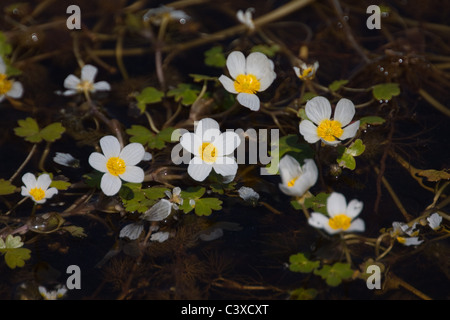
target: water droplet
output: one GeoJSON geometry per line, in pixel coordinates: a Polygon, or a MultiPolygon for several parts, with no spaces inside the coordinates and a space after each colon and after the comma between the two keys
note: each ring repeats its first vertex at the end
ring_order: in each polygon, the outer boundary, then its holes
{"type": "Polygon", "coordinates": [[[401,63],[399,64],[403,63],[403,59],[400,58],[398,61],[398,63],[401,63]]]}
{"type": "Polygon", "coordinates": [[[186,19],[182,18],[179,20],[180,25],[181,24],[185,24],[186,23],[186,19]]]}
{"type": "Polygon", "coordinates": [[[385,71],[384,74],[386,76],[390,73],[387,71],[385,71]]]}
{"type": "Polygon", "coordinates": [[[348,21],[349,20],[349,16],[343,16],[343,20],[348,21]]]}
{"type": "Polygon", "coordinates": [[[30,218],[30,219],[27,223],[29,227],[29,230],[39,233],[50,233],[55,231],[59,229],[59,227],[63,224],[64,220],[56,211],[47,213],[30,218]]]}
{"type": "Polygon", "coordinates": [[[37,34],[36,33],[32,33],[31,38],[34,42],[35,42],[39,41],[39,38],[37,34]]]}

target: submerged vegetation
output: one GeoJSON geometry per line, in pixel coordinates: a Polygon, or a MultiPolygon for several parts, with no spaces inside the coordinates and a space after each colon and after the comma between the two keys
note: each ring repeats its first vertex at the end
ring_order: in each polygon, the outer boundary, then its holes
{"type": "Polygon", "coordinates": [[[450,171],[448,93],[450,89],[449,8],[438,5],[439,10],[419,1],[388,1],[378,7],[379,28],[368,23],[378,11],[367,11],[370,1],[251,1],[243,8],[240,1],[187,0],[159,3],[152,1],[73,1],[70,6],[63,1],[3,1],[0,38],[0,162],[0,244],[2,280],[0,290],[1,299],[440,299],[449,299],[450,171]]]}

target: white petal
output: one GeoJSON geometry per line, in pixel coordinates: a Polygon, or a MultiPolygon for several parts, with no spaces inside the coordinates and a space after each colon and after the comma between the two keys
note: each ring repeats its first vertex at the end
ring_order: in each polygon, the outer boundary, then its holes
{"type": "Polygon", "coordinates": [[[289,196],[297,196],[297,193],[295,189],[294,191],[292,187],[288,187],[285,185],[281,183],[279,185],[280,190],[285,194],[289,196]]]}
{"type": "Polygon", "coordinates": [[[22,186],[21,189],[21,195],[24,196],[30,196],[29,189],[30,189],[32,188],[28,188],[24,186],[22,186]]]}
{"type": "Polygon", "coordinates": [[[300,123],[299,127],[299,131],[307,142],[310,143],[314,143],[320,140],[320,138],[317,133],[317,126],[312,123],[311,121],[307,120],[302,120],[300,123]]]}
{"type": "Polygon", "coordinates": [[[211,142],[216,137],[220,135],[220,127],[217,121],[211,118],[207,118],[200,120],[197,124],[195,129],[195,133],[202,141],[203,142],[211,142]]]}
{"type": "Polygon", "coordinates": [[[342,126],[343,127],[350,123],[351,119],[352,120],[355,113],[355,107],[353,103],[349,99],[343,98],[338,101],[338,102],[335,109],[334,116],[334,120],[336,120],[340,122],[342,126]]]}
{"type": "Polygon", "coordinates": [[[143,214],[143,219],[150,221],[160,221],[166,219],[170,214],[172,210],[172,204],[169,200],[165,199],[162,199],[159,201],[143,214]]]}
{"type": "Polygon", "coordinates": [[[346,200],[343,194],[337,193],[338,192],[334,192],[328,197],[327,202],[327,210],[329,217],[333,217],[339,214],[345,214],[346,212],[347,207],[346,200]]]}
{"type": "Polygon", "coordinates": [[[0,74],[6,74],[6,65],[3,59],[0,56],[0,74]]]}
{"type": "Polygon", "coordinates": [[[88,65],[84,65],[81,70],[81,78],[83,81],[87,81],[93,83],[95,83],[94,82],[98,69],[94,66],[87,64],[88,65]]]}
{"type": "Polygon", "coordinates": [[[47,174],[42,174],[37,178],[36,187],[40,188],[44,190],[48,190],[47,189],[50,185],[52,181],[49,175],[47,174]]]}
{"type": "Polygon", "coordinates": [[[226,90],[231,93],[236,94],[238,93],[235,88],[234,85],[234,81],[228,77],[224,75],[221,75],[218,80],[219,80],[225,89],[226,90]]]}
{"type": "Polygon", "coordinates": [[[121,149],[120,143],[116,137],[110,135],[104,137],[100,139],[100,145],[103,153],[107,159],[111,158],[112,157],[118,157],[120,153],[121,149]]]}
{"type": "Polygon", "coordinates": [[[57,189],[53,187],[48,189],[45,192],[45,198],[48,199],[49,199],[55,195],[58,194],[58,189],[57,189]]]}
{"type": "Polygon", "coordinates": [[[226,62],[227,67],[230,74],[233,79],[237,79],[235,78],[240,74],[245,74],[246,59],[243,53],[238,51],[232,51],[228,56],[226,62]]]}
{"type": "Polygon", "coordinates": [[[330,119],[332,110],[331,111],[331,106],[329,100],[323,97],[319,96],[313,98],[306,103],[305,111],[308,118],[313,122],[318,125],[319,125],[322,120],[326,119],[330,119]]]}
{"type": "Polygon", "coordinates": [[[111,87],[109,83],[105,81],[101,81],[94,84],[94,91],[110,91],[111,89],[111,87]]]}
{"type": "Polygon", "coordinates": [[[246,60],[246,74],[250,74],[254,75],[257,79],[261,79],[266,73],[266,72],[270,71],[271,67],[269,60],[265,54],[258,52],[254,52],[250,54],[249,54],[246,60]]]}
{"type": "Polygon", "coordinates": [[[260,102],[259,97],[254,94],[244,93],[240,93],[237,95],[237,99],[239,103],[243,106],[248,108],[253,111],[258,111],[260,107],[260,102]]]}
{"type": "Polygon", "coordinates": [[[351,138],[353,138],[356,134],[358,130],[360,125],[360,121],[359,120],[349,125],[343,129],[343,133],[339,139],[341,140],[345,140],[351,138]]]}
{"type": "Polygon", "coordinates": [[[348,203],[347,208],[346,215],[352,219],[359,215],[363,208],[363,202],[353,199],[348,203]]]}
{"type": "Polygon", "coordinates": [[[236,148],[240,145],[241,141],[239,135],[234,132],[228,131],[219,135],[214,141],[214,145],[217,149],[217,156],[221,157],[223,156],[232,154],[236,148]]]}
{"type": "Polygon", "coordinates": [[[123,148],[119,155],[120,158],[125,161],[126,166],[133,166],[141,162],[144,157],[145,151],[144,147],[139,143],[131,143],[129,144],[123,148]]]}
{"type": "Polygon", "coordinates": [[[101,188],[104,194],[108,196],[112,196],[118,193],[122,185],[121,179],[108,173],[106,173],[102,176],[101,183],[101,188]]]}
{"type": "Polygon", "coordinates": [[[218,157],[216,161],[213,165],[214,171],[219,174],[223,176],[233,176],[237,173],[238,166],[236,162],[233,158],[229,157],[218,157]]]}
{"type": "Polygon", "coordinates": [[[91,154],[88,159],[89,164],[96,170],[97,170],[101,172],[107,172],[107,168],[106,166],[107,160],[105,156],[104,155],[97,152],[95,152],[91,154]]]}
{"type": "Polygon", "coordinates": [[[7,96],[8,96],[15,99],[21,98],[23,94],[23,87],[21,83],[16,81],[14,81],[10,90],[9,92],[8,90],[7,96]]]}
{"type": "Polygon", "coordinates": [[[289,181],[302,175],[302,170],[300,165],[296,159],[289,155],[284,155],[286,156],[283,156],[279,163],[279,170],[281,178],[283,185],[287,185],[289,181]]]}
{"type": "Polygon", "coordinates": [[[259,92],[266,90],[273,82],[276,78],[276,73],[270,70],[269,70],[258,80],[260,81],[260,85],[259,92]]]}
{"type": "Polygon", "coordinates": [[[346,230],[344,231],[349,232],[364,232],[365,230],[365,224],[363,220],[361,219],[357,219],[353,221],[352,220],[350,227],[346,230]]]}
{"type": "Polygon", "coordinates": [[[128,166],[127,164],[125,172],[118,176],[123,180],[129,182],[135,183],[139,183],[143,182],[145,174],[142,168],[135,166],[128,166]]]}
{"type": "Polygon", "coordinates": [[[322,229],[323,228],[327,225],[328,225],[329,221],[328,217],[327,217],[320,213],[314,212],[312,212],[308,220],[308,224],[316,228],[322,229]]]}
{"type": "Polygon", "coordinates": [[[318,169],[313,159],[305,159],[304,161],[305,163],[302,168],[303,174],[302,178],[305,179],[308,183],[310,188],[311,187],[317,182],[318,176],[318,169]]]}
{"type": "Polygon", "coordinates": [[[300,69],[298,67],[294,66],[293,69],[297,77],[300,77],[301,76],[300,71],[300,69]]]}
{"type": "Polygon", "coordinates": [[[336,146],[341,143],[339,140],[331,141],[327,141],[323,139],[321,139],[322,142],[327,145],[332,146],[336,146]]]}
{"type": "Polygon", "coordinates": [[[22,177],[22,181],[27,189],[31,189],[36,187],[37,180],[36,179],[35,175],[34,175],[31,173],[25,173],[22,177]]]}
{"type": "Polygon", "coordinates": [[[197,156],[201,156],[199,151],[201,146],[202,146],[202,142],[200,137],[193,133],[187,132],[182,135],[180,139],[180,143],[183,148],[187,151],[197,156]]]}
{"type": "Polygon", "coordinates": [[[133,240],[138,239],[143,230],[144,225],[141,223],[130,223],[122,228],[120,231],[119,237],[122,238],[126,237],[130,239],[131,240],[133,240]]]}
{"type": "Polygon", "coordinates": [[[70,89],[72,90],[67,90],[63,92],[62,91],[62,95],[66,96],[70,96],[74,95],[78,93],[77,90],[74,90],[70,89]]]}
{"type": "Polygon", "coordinates": [[[80,79],[74,75],[70,74],[64,81],[64,86],[66,89],[70,89],[75,90],[77,89],[77,85],[80,83],[80,79]]]}
{"type": "Polygon", "coordinates": [[[191,177],[193,179],[200,182],[205,180],[206,178],[210,173],[212,169],[212,166],[208,164],[204,163],[198,163],[199,159],[201,162],[201,158],[195,157],[190,161],[188,168],[188,173],[191,177]]]}

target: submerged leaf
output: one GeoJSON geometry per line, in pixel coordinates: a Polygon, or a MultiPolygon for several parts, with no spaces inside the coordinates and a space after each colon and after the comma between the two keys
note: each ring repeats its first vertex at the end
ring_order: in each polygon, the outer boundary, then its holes
{"type": "Polygon", "coordinates": [[[153,87],[145,87],[136,97],[137,103],[137,107],[140,109],[141,113],[145,113],[146,106],[147,104],[151,104],[161,102],[163,97],[164,97],[164,92],[161,91],[153,87]]]}
{"type": "Polygon", "coordinates": [[[13,185],[12,185],[10,181],[2,179],[0,179],[0,195],[6,195],[14,193],[17,187],[13,185]]]}
{"type": "Polygon", "coordinates": [[[312,261],[305,257],[306,256],[302,253],[297,253],[299,254],[292,255],[290,256],[289,261],[290,262],[289,267],[290,271],[294,272],[309,273],[319,267],[320,263],[320,261],[312,261]]]}
{"type": "Polygon", "coordinates": [[[400,93],[399,83],[384,83],[373,86],[372,91],[374,97],[378,100],[391,100],[393,96],[398,96],[400,93]]]}
{"type": "Polygon", "coordinates": [[[221,68],[225,66],[226,64],[226,59],[222,50],[222,46],[216,46],[204,52],[205,60],[204,59],[205,63],[208,67],[209,66],[221,68]]]}

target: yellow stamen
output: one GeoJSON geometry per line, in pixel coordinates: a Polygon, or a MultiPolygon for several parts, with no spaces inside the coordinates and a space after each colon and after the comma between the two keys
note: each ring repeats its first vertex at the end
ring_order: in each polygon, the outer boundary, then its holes
{"type": "Polygon", "coordinates": [[[308,78],[312,79],[314,75],[313,70],[311,67],[309,67],[303,70],[301,76],[300,74],[300,79],[302,79],[302,80],[306,78],[308,78]]]}
{"type": "Polygon", "coordinates": [[[346,230],[350,227],[351,223],[351,218],[344,214],[340,214],[335,216],[334,217],[329,219],[329,225],[332,229],[337,230],[339,229],[346,230]]]}
{"type": "Polygon", "coordinates": [[[216,147],[211,143],[204,142],[200,148],[199,149],[200,156],[203,161],[210,163],[214,163],[217,157],[217,152],[218,154],[216,147]]]}
{"type": "Polygon", "coordinates": [[[34,198],[35,201],[39,201],[45,198],[45,191],[41,188],[34,188],[29,191],[30,195],[34,198]]]}
{"type": "Polygon", "coordinates": [[[126,167],[125,162],[124,160],[118,157],[111,157],[107,162],[106,166],[109,173],[113,175],[113,176],[117,176],[124,173],[126,171],[126,167]]]}
{"type": "Polygon", "coordinates": [[[11,90],[13,82],[12,81],[7,79],[7,75],[5,74],[0,74],[0,95],[3,95],[7,93],[11,90]]]}
{"type": "Polygon", "coordinates": [[[235,90],[239,93],[244,93],[255,94],[260,88],[260,83],[258,79],[253,75],[252,74],[244,75],[246,74],[241,74],[236,77],[236,78],[234,82],[234,86],[235,90]]]}
{"type": "Polygon", "coordinates": [[[84,81],[79,81],[81,82],[77,84],[77,90],[80,92],[90,92],[94,90],[94,86],[93,83],[89,81],[83,80],[84,81]]]}
{"type": "Polygon", "coordinates": [[[343,133],[343,129],[341,127],[341,123],[336,120],[332,120],[326,119],[322,121],[321,121],[317,129],[317,133],[319,137],[320,137],[326,141],[335,141],[337,137],[338,138],[341,137],[343,133]]]}
{"type": "Polygon", "coordinates": [[[299,177],[296,177],[294,178],[287,183],[288,188],[289,187],[293,187],[294,186],[296,181],[297,181],[299,177]]]}
{"type": "Polygon", "coordinates": [[[403,237],[398,236],[397,239],[398,242],[402,244],[405,244],[406,243],[406,239],[403,237]]]}

